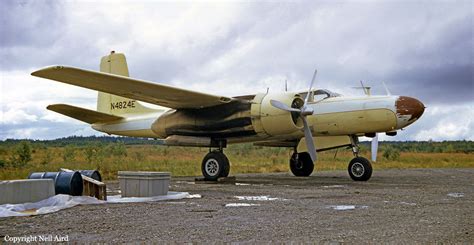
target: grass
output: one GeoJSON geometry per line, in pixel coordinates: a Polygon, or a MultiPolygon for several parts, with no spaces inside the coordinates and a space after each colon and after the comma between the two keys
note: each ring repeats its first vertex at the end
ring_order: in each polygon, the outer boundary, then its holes
{"type": "MultiPolygon", "coordinates": [[[[32,172],[58,171],[59,168],[80,169],[98,169],[106,180],[116,179],[117,171],[127,170],[136,171],[164,171],[171,172],[173,176],[201,176],[201,171],[200,167],[203,156],[209,151],[205,148],[168,147],[155,145],[129,145],[118,154],[106,152],[107,147],[103,146],[93,150],[99,151],[92,160],[87,159],[88,148],[83,146],[53,147],[33,147],[32,160],[22,167],[8,167],[0,168],[0,179],[19,179],[26,178],[32,172]],[[64,154],[69,151],[68,159],[64,160],[64,154]],[[70,154],[73,150],[72,159],[70,154]]],[[[256,173],[289,172],[288,160],[291,155],[291,150],[284,148],[271,148],[253,147],[249,145],[239,146],[232,145],[224,151],[231,162],[231,174],[242,173],[256,173]]],[[[378,155],[378,161],[373,164],[374,169],[409,168],[474,168],[474,153],[429,153],[401,152],[399,157],[395,160],[389,160],[382,157],[384,151],[380,151],[378,155]]],[[[336,170],[346,170],[348,163],[353,157],[351,151],[340,149],[337,153],[333,151],[322,152],[318,154],[318,160],[315,164],[315,171],[336,170]]],[[[0,150],[0,159],[7,159],[14,152],[12,148],[0,150]]],[[[361,156],[369,157],[371,153],[363,149],[361,156]]]]}

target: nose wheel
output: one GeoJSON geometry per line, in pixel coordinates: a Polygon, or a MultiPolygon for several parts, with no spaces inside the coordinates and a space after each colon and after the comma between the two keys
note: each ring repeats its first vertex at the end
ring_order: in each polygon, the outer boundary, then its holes
{"type": "Polygon", "coordinates": [[[366,181],[370,179],[372,174],[372,166],[369,160],[363,157],[359,157],[359,152],[358,139],[355,135],[351,135],[350,137],[351,143],[351,148],[355,157],[350,162],[348,166],[348,171],[351,178],[355,181],[366,181]]]}
{"type": "Polygon", "coordinates": [[[207,154],[204,158],[202,162],[201,169],[205,180],[213,181],[217,181],[218,177],[228,177],[230,170],[230,165],[228,159],[222,151],[212,151],[207,154]]]}
{"type": "Polygon", "coordinates": [[[355,157],[355,158],[351,160],[348,166],[348,171],[351,178],[355,181],[365,181],[369,180],[372,174],[372,167],[370,162],[368,159],[361,157],[355,157]]]}

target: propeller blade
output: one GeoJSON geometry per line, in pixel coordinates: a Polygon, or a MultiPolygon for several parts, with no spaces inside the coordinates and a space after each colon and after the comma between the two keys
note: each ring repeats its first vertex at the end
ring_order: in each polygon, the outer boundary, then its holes
{"type": "Polygon", "coordinates": [[[308,151],[313,162],[316,161],[317,157],[316,149],[314,145],[312,134],[305,117],[303,116],[301,117],[304,125],[304,129],[305,139],[308,151]]]}
{"type": "Polygon", "coordinates": [[[389,97],[391,94],[391,93],[385,83],[385,82],[382,81],[382,83],[386,91],[386,93],[389,97]]]}
{"type": "Polygon", "coordinates": [[[306,96],[304,104],[306,105],[309,99],[313,85],[317,74],[317,70],[316,68],[312,78],[308,92],[306,96]]]}
{"type": "Polygon", "coordinates": [[[376,162],[377,157],[378,145],[378,134],[376,133],[374,138],[372,139],[371,144],[371,157],[373,162],[376,162]]]}
{"type": "Polygon", "coordinates": [[[270,104],[275,107],[282,110],[292,112],[301,112],[300,109],[292,108],[288,106],[282,102],[275,100],[270,100],[270,104]]]}

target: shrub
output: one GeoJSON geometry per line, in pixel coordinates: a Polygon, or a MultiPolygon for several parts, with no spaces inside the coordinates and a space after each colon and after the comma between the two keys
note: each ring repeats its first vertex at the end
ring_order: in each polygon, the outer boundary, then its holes
{"type": "Polygon", "coordinates": [[[108,148],[108,151],[112,156],[117,157],[126,157],[127,155],[127,150],[125,145],[123,141],[118,141],[118,142],[110,144],[108,148]]]}
{"type": "Polygon", "coordinates": [[[385,159],[395,161],[399,159],[400,155],[400,151],[397,149],[390,146],[386,148],[383,154],[383,156],[385,159]]]}
{"type": "Polygon", "coordinates": [[[85,156],[88,163],[91,163],[96,162],[96,164],[100,164],[103,163],[105,156],[106,153],[105,153],[103,149],[104,149],[102,145],[98,144],[90,144],[86,147],[85,152],[85,156]]]}
{"type": "Polygon", "coordinates": [[[145,158],[145,155],[141,152],[135,152],[134,159],[139,162],[143,162],[145,158]]]}
{"type": "Polygon", "coordinates": [[[49,151],[49,149],[45,147],[44,151],[44,155],[40,163],[42,165],[46,165],[52,162],[53,158],[53,154],[52,153],[50,149],[49,151]]]}
{"type": "Polygon", "coordinates": [[[26,141],[21,141],[19,144],[11,157],[10,162],[11,166],[16,167],[24,167],[26,166],[28,162],[32,160],[30,143],[26,141]]]}
{"type": "Polygon", "coordinates": [[[75,150],[71,145],[67,145],[64,149],[63,155],[63,159],[64,163],[66,163],[71,162],[75,160],[75,150]]]}

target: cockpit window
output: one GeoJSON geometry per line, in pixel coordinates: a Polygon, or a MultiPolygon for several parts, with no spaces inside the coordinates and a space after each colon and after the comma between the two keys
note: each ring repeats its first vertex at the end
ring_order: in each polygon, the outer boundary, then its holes
{"type": "MultiPolygon", "coordinates": [[[[342,95],[325,89],[320,89],[318,90],[313,90],[312,93],[313,96],[310,97],[309,101],[312,102],[318,101],[333,97],[338,97],[342,95]]],[[[302,98],[306,98],[307,91],[302,93],[300,93],[300,94],[302,98]]]]}

